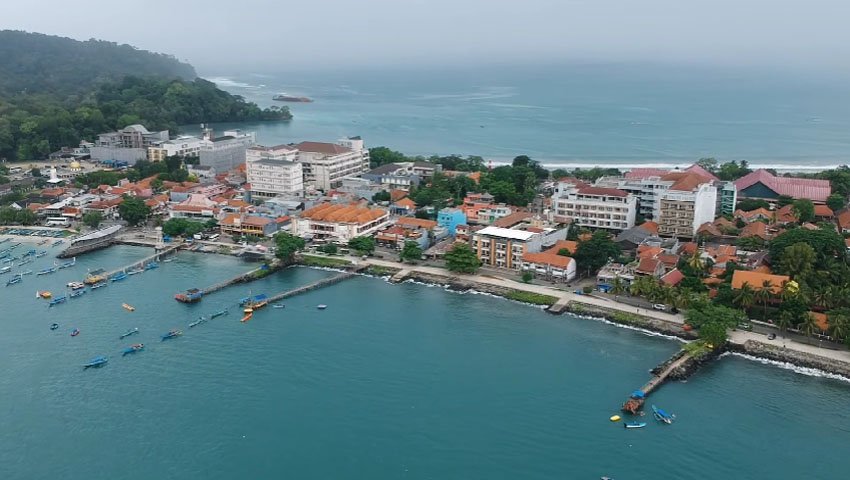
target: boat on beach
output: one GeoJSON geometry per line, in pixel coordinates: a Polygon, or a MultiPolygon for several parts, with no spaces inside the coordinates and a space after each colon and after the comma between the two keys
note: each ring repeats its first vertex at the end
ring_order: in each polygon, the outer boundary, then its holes
{"type": "Polygon", "coordinates": [[[177,337],[182,335],[183,332],[179,330],[175,329],[174,329],[163,335],[161,337],[162,341],[163,341],[177,337]]]}
{"type": "Polygon", "coordinates": [[[125,356],[129,354],[136,353],[143,350],[144,348],[144,344],[140,343],[136,344],[134,344],[126,348],[122,351],[122,356],[125,356]]]}
{"type": "Polygon", "coordinates": [[[98,368],[104,366],[108,362],[108,358],[104,356],[99,356],[91,360],[87,363],[83,365],[83,369],[94,368],[98,368]]]}
{"type": "Polygon", "coordinates": [[[129,330],[120,336],[119,339],[123,339],[134,334],[139,333],[139,329],[138,328],[134,328],[129,330]]]}
{"type": "Polygon", "coordinates": [[[660,422],[667,424],[672,424],[676,417],[672,414],[670,414],[654,405],[652,405],[653,414],[656,419],[660,422]]]}

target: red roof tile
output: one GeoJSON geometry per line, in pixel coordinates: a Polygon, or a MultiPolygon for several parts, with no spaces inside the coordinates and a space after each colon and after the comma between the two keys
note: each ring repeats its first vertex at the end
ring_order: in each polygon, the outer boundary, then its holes
{"type": "Polygon", "coordinates": [[[831,187],[828,180],[793,178],[795,177],[778,177],[763,169],[759,169],[741,178],[734,182],[736,187],[739,192],[757,183],[761,183],[775,192],[780,195],[785,195],[795,198],[804,198],[819,202],[825,202],[827,198],[831,193],[831,187]]]}
{"type": "Polygon", "coordinates": [[[662,276],[660,280],[667,285],[674,286],[681,282],[685,278],[684,274],[677,269],[674,269],[662,276]]]}

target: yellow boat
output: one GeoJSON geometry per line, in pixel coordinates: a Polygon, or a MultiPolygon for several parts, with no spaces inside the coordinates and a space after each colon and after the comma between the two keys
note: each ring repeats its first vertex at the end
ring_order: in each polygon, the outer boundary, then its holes
{"type": "Polygon", "coordinates": [[[52,296],[51,292],[47,291],[40,291],[42,292],[37,292],[37,296],[43,299],[50,299],[52,296]]]}
{"type": "Polygon", "coordinates": [[[135,307],[132,306],[126,303],[124,303],[123,302],[122,307],[130,312],[135,311],[135,307]]]}
{"type": "Polygon", "coordinates": [[[610,421],[615,422],[622,420],[620,419],[622,418],[618,415],[614,415],[610,417],[610,421]]]}

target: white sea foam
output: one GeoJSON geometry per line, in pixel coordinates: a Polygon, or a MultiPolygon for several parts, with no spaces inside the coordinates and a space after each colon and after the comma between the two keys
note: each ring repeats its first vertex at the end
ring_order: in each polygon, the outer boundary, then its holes
{"type": "MultiPolygon", "coordinates": [[[[544,167],[548,169],[570,169],[581,168],[585,169],[594,167],[613,168],[625,171],[640,168],[674,169],[676,168],[683,169],[693,165],[696,161],[668,162],[655,162],[645,163],[638,160],[628,163],[619,162],[613,163],[607,160],[599,160],[589,159],[585,161],[578,161],[558,162],[554,160],[550,160],[535,158],[544,167]]],[[[815,172],[837,168],[842,164],[818,164],[813,160],[807,160],[805,165],[795,164],[761,163],[753,162],[748,165],[752,169],[774,169],[778,172],[815,172]]],[[[485,161],[490,162],[495,166],[512,164],[512,159],[502,158],[493,158],[485,157],[485,161]]]]}
{"type": "Polygon", "coordinates": [[[582,315],[568,312],[565,314],[588,320],[597,321],[620,328],[626,329],[639,332],[647,336],[659,337],[678,341],[681,343],[687,343],[689,341],[676,336],[665,334],[642,328],[618,323],[610,321],[604,318],[590,315],[582,315]]]}
{"type": "Polygon", "coordinates": [[[764,364],[773,366],[792,371],[799,374],[815,377],[827,378],[850,383],[850,378],[840,375],[824,371],[819,369],[799,366],[789,362],[784,362],[762,358],[746,354],[735,352],[724,352],[720,358],[731,355],[764,364]]]}
{"type": "Polygon", "coordinates": [[[260,86],[242,82],[240,82],[224,77],[210,77],[205,79],[216,84],[218,86],[224,88],[238,88],[255,89],[260,88],[260,86]]]}

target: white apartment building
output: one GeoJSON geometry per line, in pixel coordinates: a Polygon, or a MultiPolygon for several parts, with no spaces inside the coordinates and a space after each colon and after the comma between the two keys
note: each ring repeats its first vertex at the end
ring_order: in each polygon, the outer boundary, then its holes
{"type": "Polygon", "coordinates": [[[518,270],[522,267],[522,257],[528,253],[541,252],[543,236],[539,233],[489,226],[477,231],[472,234],[471,247],[483,264],[489,266],[518,270]]]}
{"type": "Polygon", "coordinates": [[[701,224],[714,221],[717,201],[717,189],[712,183],[692,174],[687,174],[660,196],[660,208],[661,212],[658,221],[658,231],[660,235],[691,238],[695,235],[701,224]]]}
{"type": "Polygon", "coordinates": [[[340,140],[336,143],[310,142],[303,142],[293,146],[298,150],[298,162],[302,164],[305,184],[326,191],[341,186],[343,178],[357,176],[369,170],[370,164],[369,153],[360,137],[351,137],[340,140]]]}
{"type": "Polygon", "coordinates": [[[661,209],[660,203],[661,195],[675,183],[673,180],[665,180],[658,176],[641,178],[607,177],[601,178],[594,184],[599,187],[610,188],[615,188],[634,195],[638,201],[638,213],[644,218],[648,220],[656,220],[660,217],[661,209]]]}
{"type": "Polygon", "coordinates": [[[564,182],[559,182],[552,200],[555,220],[559,222],[570,222],[576,226],[622,231],[633,227],[635,223],[637,210],[637,197],[620,189],[589,186],[564,182]]]}
{"type": "Polygon", "coordinates": [[[216,172],[221,173],[227,172],[245,163],[247,149],[256,144],[256,136],[254,132],[243,132],[239,130],[233,130],[225,131],[223,136],[214,138],[212,130],[206,130],[200,146],[200,164],[211,166],[216,172]]]}
{"type": "Polygon", "coordinates": [[[197,137],[189,136],[180,136],[172,140],[163,141],[148,147],[148,160],[152,162],[160,162],[171,156],[192,157],[199,157],[201,147],[202,139],[197,137]]]}
{"type": "Polygon", "coordinates": [[[280,195],[299,196],[303,195],[304,185],[303,165],[297,161],[299,151],[294,147],[289,145],[279,145],[272,147],[257,146],[249,148],[246,153],[246,167],[247,181],[251,187],[251,193],[253,197],[268,198],[280,195]]]}

